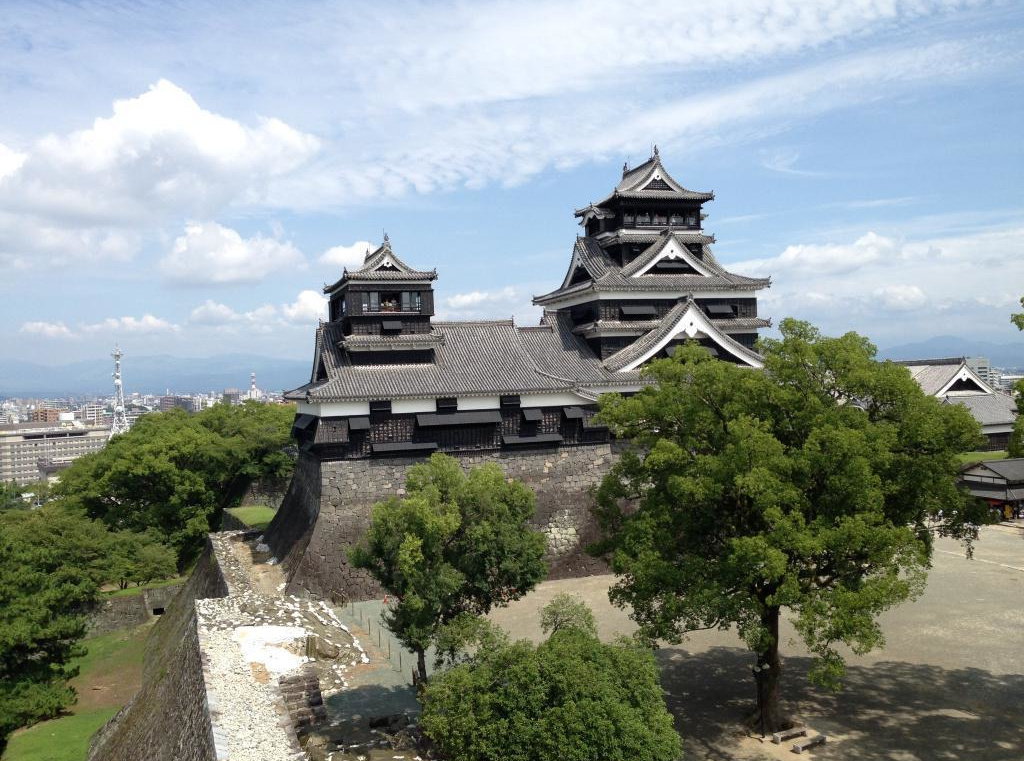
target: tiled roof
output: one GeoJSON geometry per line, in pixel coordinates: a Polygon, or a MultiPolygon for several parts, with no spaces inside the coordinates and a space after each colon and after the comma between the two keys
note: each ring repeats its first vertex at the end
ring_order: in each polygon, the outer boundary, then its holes
{"type": "MultiPolygon", "coordinates": [[[[661,342],[671,335],[687,312],[692,309],[703,315],[698,306],[689,298],[680,302],[662,319],[657,327],[616,353],[604,360],[604,366],[613,371],[618,371],[641,359],[650,352],[661,342]]],[[[726,334],[720,331],[704,315],[704,320],[708,322],[712,332],[708,337],[734,355],[752,364],[759,364],[760,358],[757,353],[743,346],[726,334]]]]}
{"type": "Polygon", "coordinates": [[[1017,416],[1015,400],[1006,394],[996,393],[961,396],[948,395],[944,397],[945,402],[951,404],[959,404],[967,408],[980,425],[1012,424],[1017,416]]]}
{"type": "Polygon", "coordinates": [[[592,207],[606,205],[616,198],[666,200],[685,200],[708,201],[714,198],[713,192],[694,191],[686,188],[676,181],[665,169],[656,148],[651,158],[635,168],[624,172],[623,177],[610,195],[601,201],[576,211],[576,216],[582,216],[592,207]]]}
{"type": "Polygon", "coordinates": [[[435,350],[435,362],[428,364],[396,364],[352,365],[344,351],[340,326],[333,323],[322,324],[317,334],[328,376],[327,381],[314,381],[288,393],[285,398],[317,402],[406,398],[425,398],[476,394],[489,395],[576,391],[587,397],[615,386],[633,386],[643,382],[639,372],[613,372],[605,368],[586,343],[572,333],[572,322],[566,314],[547,313],[541,326],[517,328],[512,321],[466,322],[434,322],[434,333],[440,339],[435,350]]]}
{"type": "Polygon", "coordinates": [[[523,343],[541,371],[555,377],[573,379],[579,386],[636,383],[640,378],[639,372],[623,373],[614,373],[607,370],[585,342],[574,334],[571,318],[566,313],[548,312],[543,317],[541,326],[519,328],[523,343]]]}
{"type": "Polygon", "coordinates": [[[912,377],[927,395],[936,396],[946,388],[962,371],[966,371],[973,381],[979,385],[979,393],[992,392],[990,388],[967,366],[964,358],[946,358],[942,359],[897,361],[896,363],[907,367],[912,377]]]}
{"type": "MultiPolygon", "coordinates": [[[[601,320],[580,325],[574,328],[573,332],[578,335],[602,335],[610,333],[626,331],[638,333],[642,333],[652,330],[662,323],[660,319],[652,320],[601,320]]],[[[750,330],[771,327],[772,323],[770,319],[736,317],[738,318],[710,318],[710,322],[724,331],[750,330]]]]}
{"type": "MultiPolygon", "coordinates": [[[[623,243],[633,243],[650,244],[656,242],[665,234],[665,230],[651,229],[639,230],[627,228],[621,228],[609,233],[602,233],[594,236],[599,245],[608,246],[623,243]]],[[[715,243],[715,237],[698,231],[690,230],[673,230],[673,234],[683,243],[692,243],[711,244],[715,243]]]]}
{"type": "Polygon", "coordinates": [[[307,398],[311,401],[363,400],[402,398],[424,398],[473,394],[505,394],[570,390],[575,383],[567,379],[557,379],[542,373],[526,350],[511,320],[486,322],[436,322],[433,329],[444,338],[435,351],[435,362],[427,364],[401,364],[352,365],[344,351],[336,345],[341,337],[340,324],[329,323],[321,327],[323,352],[328,378],[326,382],[312,383],[289,393],[288,398],[307,398]]]}
{"type": "Polygon", "coordinates": [[[619,267],[603,249],[598,240],[589,236],[577,238],[570,267],[563,282],[568,283],[576,266],[584,266],[592,280],[565,287],[533,298],[533,303],[538,304],[556,301],[563,297],[589,291],[678,291],[681,295],[691,292],[713,290],[756,290],[771,286],[770,278],[753,278],[728,272],[722,267],[706,242],[708,236],[691,236],[664,230],[640,256],[626,267],[619,267]],[[700,262],[704,268],[713,272],[711,276],[696,274],[647,274],[636,276],[629,273],[638,271],[655,256],[673,237],[681,244],[701,241],[703,246],[700,262]]]}
{"type": "Polygon", "coordinates": [[[384,241],[374,252],[368,252],[362,265],[357,269],[350,271],[346,268],[339,280],[323,289],[325,293],[330,293],[341,287],[347,281],[397,281],[424,280],[431,281],[437,278],[436,269],[428,271],[420,271],[412,268],[394,254],[387,236],[384,241]]]}
{"type": "Polygon", "coordinates": [[[347,349],[355,351],[367,351],[397,349],[424,349],[435,348],[443,342],[443,336],[435,331],[430,333],[387,335],[368,335],[352,334],[344,337],[338,342],[347,349]]]}
{"type": "Polygon", "coordinates": [[[1005,479],[1011,484],[1015,484],[1024,482],[1024,458],[1013,458],[1015,459],[991,460],[983,461],[983,465],[1005,479]]]}

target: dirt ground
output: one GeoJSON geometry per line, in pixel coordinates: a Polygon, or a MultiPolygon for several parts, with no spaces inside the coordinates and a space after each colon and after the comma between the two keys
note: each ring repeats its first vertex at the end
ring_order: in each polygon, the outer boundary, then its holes
{"type": "MultiPolygon", "coordinates": [[[[811,686],[805,676],[812,661],[788,624],[781,631],[784,660],[783,693],[792,714],[814,730],[827,734],[830,740],[808,756],[819,759],[887,759],[891,761],[1022,761],[1024,752],[1024,531],[1004,526],[986,527],[970,561],[956,542],[939,540],[927,589],[920,599],[885,613],[881,620],[887,641],[885,647],[864,656],[848,655],[848,671],[844,690],[835,694],[811,686]]],[[[750,712],[753,700],[752,657],[733,631],[695,633],[683,645],[663,648],[657,653],[667,700],[683,739],[687,760],[777,759],[792,758],[791,743],[777,746],[741,731],[742,718],[750,712]]],[[[578,593],[596,612],[602,637],[633,631],[627,613],[608,604],[607,591],[611,576],[546,582],[528,596],[491,616],[515,637],[540,638],[537,611],[558,592],[578,593]]]]}

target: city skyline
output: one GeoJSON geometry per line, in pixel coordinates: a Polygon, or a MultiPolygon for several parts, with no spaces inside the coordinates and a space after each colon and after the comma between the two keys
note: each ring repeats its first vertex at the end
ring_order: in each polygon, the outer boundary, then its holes
{"type": "Polygon", "coordinates": [[[883,347],[947,333],[1007,344],[1024,339],[1007,321],[1024,282],[1020,71],[1023,12],[1003,2],[865,2],[799,8],[766,0],[759,15],[730,5],[559,3],[473,6],[459,4],[326,7],[319,4],[233,6],[138,4],[130,8],[14,3],[1,25],[0,92],[10,107],[0,126],[0,358],[54,364],[105,356],[116,342],[132,355],[202,356],[234,352],[307,360],[324,300],[319,287],[359,263],[387,231],[398,255],[415,267],[436,268],[439,318],[509,317],[532,325],[540,314],[529,299],[558,285],[577,230],[571,211],[610,192],[624,161],[642,163],[657,142],[669,171],[688,187],[717,193],[704,228],[717,236],[716,254],[731,271],[774,279],[762,298],[765,314],[806,318],[832,333],[858,330],[883,347]]]}

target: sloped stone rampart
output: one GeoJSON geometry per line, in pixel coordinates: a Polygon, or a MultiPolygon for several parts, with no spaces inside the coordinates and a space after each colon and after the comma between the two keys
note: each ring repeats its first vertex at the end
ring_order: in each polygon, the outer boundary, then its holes
{"type": "Polygon", "coordinates": [[[262,580],[255,580],[251,552],[242,540],[255,541],[258,531],[212,534],[196,569],[147,642],[142,686],[135,698],[93,737],[88,761],[303,761],[308,758],[301,743],[312,732],[322,729],[327,716],[319,679],[324,678],[334,692],[346,687],[349,670],[367,662],[366,653],[325,603],[276,593],[262,580]]]}
{"type": "MultiPolygon", "coordinates": [[[[367,531],[372,505],[388,497],[403,495],[407,468],[424,461],[420,458],[364,459],[319,462],[314,455],[302,452],[286,497],[266,535],[266,541],[285,566],[289,575],[288,592],[295,594],[306,592],[337,601],[371,599],[383,593],[367,574],[350,566],[347,553],[367,531]]],[[[591,493],[618,458],[615,444],[600,444],[544,450],[454,453],[466,469],[488,462],[498,463],[508,477],[521,480],[536,492],[537,511],[532,524],[548,536],[550,578],[576,577],[606,572],[606,565],[585,553],[585,547],[597,538],[597,528],[590,510],[593,504],[591,493]]]]}
{"type": "Polygon", "coordinates": [[[206,691],[194,599],[223,595],[228,592],[211,546],[209,542],[189,580],[180,590],[152,631],[147,641],[144,659],[142,686],[133,700],[101,728],[91,740],[88,761],[135,761],[139,759],[186,761],[213,761],[217,759],[212,726],[206,701],[206,691]]]}

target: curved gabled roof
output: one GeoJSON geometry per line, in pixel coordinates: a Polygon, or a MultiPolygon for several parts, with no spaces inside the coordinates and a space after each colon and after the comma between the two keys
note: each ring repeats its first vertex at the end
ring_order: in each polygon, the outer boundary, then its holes
{"type": "Polygon", "coordinates": [[[428,271],[415,270],[398,257],[392,250],[388,236],[385,234],[383,242],[376,250],[367,252],[364,262],[359,268],[351,271],[344,269],[341,278],[333,284],[324,287],[324,293],[331,293],[337,290],[344,284],[351,281],[431,281],[437,279],[436,269],[428,271]]]}
{"type": "Polygon", "coordinates": [[[714,199],[714,192],[696,191],[688,189],[674,179],[665,169],[661,162],[657,147],[655,147],[651,158],[632,170],[625,171],[621,180],[611,194],[602,201],[593,203],[586,207],[576,210],[575,215],[581,217],[607,204],[616,198],[667,200],[680,200],[709,201],[714,199]]]}
{"type": "Polygon", "coordinates": [[[605,360],[603,364],[607,369],[617,372],[633,370],[656,354],[663,347],[680,335],[691,338],[703,335],[727,352],[751,367],[759,368],[764,365],[761,356],[736,341],[717,327],[703,312],[689,296],[680,302],[665,316],[657,327],[605,360]]]}

